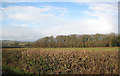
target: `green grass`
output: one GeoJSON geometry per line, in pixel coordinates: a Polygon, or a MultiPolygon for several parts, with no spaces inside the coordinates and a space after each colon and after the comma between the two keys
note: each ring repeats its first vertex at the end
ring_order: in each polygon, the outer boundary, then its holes
{"type": "Polygon", "coordinates": [[[28,74],[24,71],[22,71],[18,68],[10,67],[4,64],[2,65],[2,69],[5,73],[3,74],[28,74]]]}

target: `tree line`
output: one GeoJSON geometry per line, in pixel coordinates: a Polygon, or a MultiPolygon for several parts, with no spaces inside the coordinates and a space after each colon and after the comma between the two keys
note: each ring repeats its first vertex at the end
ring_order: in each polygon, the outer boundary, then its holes
{"type": "Polygon", "coordinates": [[[33,47],[48,48],[58,48],[56,47],[61,48],[61,47],[65,48],[74,47],[80,48],[78,47],[119,47],[120,45],[120,36],[118,36],[118,35],[114,33],[109,33],[111,34],[96,34],[86,35],[88,34],[80,35],[75,34],[69,35],[59,35],[55,37],[53,36],[41,38],[33,42],[28,42],[12,41],[2,41],[2,47],[4,48],[8,47],[12,48],[11,47],[13,48],[18,47],[18,48],[23,47],[31,47],[35,48],[33,47]]]}
{"type": "Polygon", "coordinates": [[[120,45],[120,36],[118,36],[118,35],[114,33],[109,33],[111,34],[100,34],[86,35],[88,34],[84,35],[86,34],[82,35],[73,34],[71,35],[61,35],[54,37],[53,36],[47,37],[42,38],[32,43],[32,47],[44,47],[42,48],[47,47],[47,48],[52,47],[54,48],[59,47],[119,47],[120,45]]]}

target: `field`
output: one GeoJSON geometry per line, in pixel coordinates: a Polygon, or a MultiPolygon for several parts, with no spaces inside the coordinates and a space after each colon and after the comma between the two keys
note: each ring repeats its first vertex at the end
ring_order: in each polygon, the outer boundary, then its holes
{"type": "Polygon", "coordinates": [[[2,57],[3,73],[7,73],[26,74],[118,74],[118,48],[3,48],[2,51],[2,57]]]}

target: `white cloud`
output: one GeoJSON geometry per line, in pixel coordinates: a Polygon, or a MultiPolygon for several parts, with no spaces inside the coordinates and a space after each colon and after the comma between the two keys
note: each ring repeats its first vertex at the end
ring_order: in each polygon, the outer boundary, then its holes
{"type": "Polygon", "coordinates": [[[11,27],[5,28],[2,30],[2,33],[3,34],[2,37],[4,40],[22,40],[22,41],[34,41],[34,40],[37,40],[38,38],[40,38],[45,35],[44,35],[34,32],[35,31],[28,28],[27,29],[24,29],[24,28],[21,29],[21,28],[15,28],[15,27],[13,27],[11,28],[11,27]],[[8,29],[9,28],[9,29],[8,29]]]}
{"type": "Polygon", "coordinates": [[[4,2],[118,2],[120,0],[28,0],[30,1],[26,0],[4,0],[4,2]]]}
{"type": "Polygon", "coordinates": [[[29,21],[32,23],[30,24],[38,23],[39,21],[38,27],[39,25],[39,24],[43,24],[44,27],[44,23],[49,24],[49,27],[42,29],[40,27],[36,28],[30,28],[28,23],[18,24],[23,27],[18,29],[19,28],[13,27],[17,29],[13,30],[14,29],[8,29],[4,28],[3,35],[4,38],[8,38],[20,40],[35,40],[41,37],[55,35],[53,36],[64,34],[62,35],[75,34],[87,34],[104,33],[117,32],[117,5],[114,5],[118,3],[86,3],[89,5],[89,9],[92,11],[85,10],[87,11],[83,11],[83,13],[87,15],[92,17],[94,16],[97,18],[88,18],[85,20],[74,20],[74,21],[64,18],[64,16],[66,16],[69,11],[68,12],[66,8],[62,8],[49,6],[40,6],[44,8],[41,8],[29,6],[10,6],[8,7],[3,9],[5,13],[6,17],[5,19],[12,19],[20,21],[25,21],[25,22],[29,21]]]}
{"type": "Polygon", "coordinates": [[[5,14],[3,15],[8,15],[8,17],[6,18],[18,20],[31,21],[46,21],[47,18],[49,22],[50,19],[52,21],[53,19],[53,21],[57,19],[55,19],[56,15],[63,15],[68,12],[67,11],[65,8],[61,8],[49,6],[41,6],[42,8],[35,7],[29,6],[10,6],[6,8],[5,7],[3,11],[5,14]]]}
{"type": "Polygon", "coordinates": [[[108,24],[104,21],[103,23],[103,21],[101,22],[97,20],[90,20],[86,21],[75,21],[64,24],[60,25],[62,26],[51,27],[53,28],[44,29],[37,32],[42,32],[47,36],[56,35],[54,36],[58,35],[62,35],[77,34],[90,34],[101,33],[105,33],[103,34],[113,32],[113,28],[108,24]]]}
{"type": "Polygon", "coordinates": [[[28,25],[26,24],[22,24],[23,27],[28,27],[28,25]]]}
{"type": "Polygon", "coordinates": [[[48,28],[47,30],[43,30],[43,32],[47,35],[51,35],[66,34],[64,35],[68,34],[66,35],[71,34],[88,34],[103,33],[105,34],[106,33],[116,32],[117,34],[118,30],[117,31],[118,27],[117,23],[118,23],[117,17],[118,13],[117,9],[118,9],[117,5],[116,5],[117,3],[93,3],[89,4],[88,2],[89,7],[91,11],[85,10],[87,11],[82,12],[92,17],[94,16],[97,18],[91,18],[84,20],[78,20],[74,21],[64,20],[64,23],[62,24],[59,25],[61,26],[57,26],[53,28],[48,28]]]}
{"type": "Polygon", "coordinates": [[[120,0],[72,0],[70,1],[77,2],[118,2],[120,0]]]}
{"type": "Polygon", "coordinates": [[[112,31],[116,32],[119,31],[115,28],[118,28],[118,23],[117,25],[118,21],[118,7],[117,3],[93,3],[95,4],[90,4],[90,9],[94,12],[89,12],[89,15],[98,17],[99,18],[98,21],[99,22],[102,24],[98,27],[102,27],[102,26],[107,27],[102,29],[105,29],[110,28],[112,29],[107,32],[111,32],[109,31],[114,32],[112,31]]]}
{"type": "MultiPolygon", "coordinates": [[[[35,40],[43,36],[44,36],[45,33],[41,31],[37,32],[36,33],[36,29],[33,28],[34,24],[36,27],[36,28],[40,28],[38,30],[43,30],[40,27],[42,26],[40,25],[44,26],[45,24],[52,25],[50,24],[57,25],[61,19],[61,17],[65,15],[67,12],[68,11],[64,8],[55,7],[49,6],[39,6],[43,8],[41,8],[29,6],[8,6],[10,7],[2,8],[3,13],[3,17],[4,19],[2,20],[10,21],[12,18],[13,23],[12,21],[11,24],[4,25],[7,26],[5,27],[3,27],[3,39],[7,39],[20,40],[35,40]],[[33,26],[29,26],[30,23],[33,26]],[[10,29],[6,28],[7,27],[10,26],[12,26],[8,28],[10,29]],[[21,23],[22,22],[24,23],[21,23]],[[38,25],[35,25],[36,24],[38,25]],[[15,29],[12,29],[13,28],[15,29]]],[[[64,22],[64,19],[63,20],[64,22]]]]}

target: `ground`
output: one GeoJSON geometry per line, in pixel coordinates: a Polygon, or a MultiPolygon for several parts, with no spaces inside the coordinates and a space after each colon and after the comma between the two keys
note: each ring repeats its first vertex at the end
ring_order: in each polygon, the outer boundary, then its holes
{"type": "Polygon", "coordinates": [[[118,74],[118,48],[113,47],[109,48],[104,47],[100,47],[98,48],[3,48],[2,51],[2,59],[3,69],[3,73],[8,73],[25,74],[118,74]]]}

